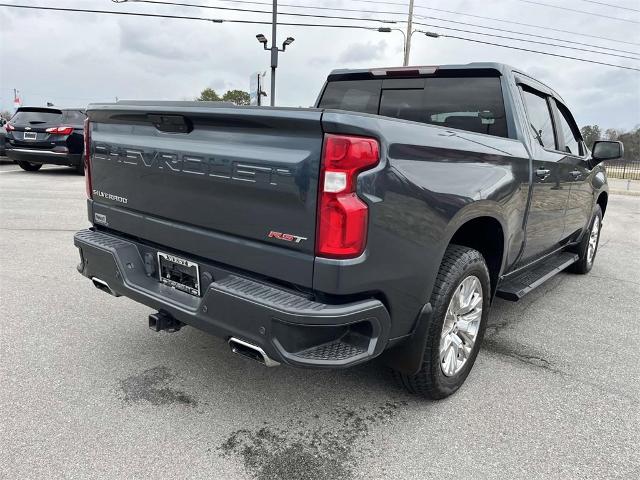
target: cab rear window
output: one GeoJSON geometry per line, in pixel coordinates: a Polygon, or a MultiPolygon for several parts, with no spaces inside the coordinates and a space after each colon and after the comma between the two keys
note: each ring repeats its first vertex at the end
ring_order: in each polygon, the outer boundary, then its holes
{"type": "Polygon", "coordinates": [[[350,80],[329,82],[319,103],[319,107],[375,114],[486,134],[502,137],[508,136],[503,96],[499,77],[435,77],[424,79],[423,84],[416,88],[386,88],[382,80],[350,80]]]}
{"type": "Polygon", "coordinates": [[[330,82],[327,86],[324,92],[319,106],[323,108],[336,109],[366,113],[378,114],[379,100],[382,87],[382,80],[365,80],[363,81],[342,81],[330,82]]]}

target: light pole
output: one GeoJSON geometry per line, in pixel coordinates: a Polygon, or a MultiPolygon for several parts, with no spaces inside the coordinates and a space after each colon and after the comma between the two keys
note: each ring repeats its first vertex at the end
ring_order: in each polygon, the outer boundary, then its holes
{"type": "Polygon", "coordinates": [[[276,69],[278,65],[278,54],[285,51],[287,46],[294,42],[294,37],[287,37],[283,43],[281,48],[276,47],[277,35],[277,0],[273,0],[272,15],[272,47],[267,47],[268,40],[262,33],[255,36],[263,46],[264,50],[271,50],[271,92],[270,105],[275,107],[275,87],[276,69]]]}
{"type": "Polygon", "coordinates": [[[407,51],[407,45],[410,45],[410,40],[414,33],[426,33],[419,30],[414,30],[409,33],[408,42],[407,40],[407,36],[403,30],[399,28],[383,27],[372,29],[379,32],[388,33],[393,32],[391,31],[396,31],[400,32],[403,36],[403,66],[407,66],[409,61],[409,53],[411,53],[407,51]]]}
{"type": "Polygon", "coordinates": [[[405,33],[402,29],[398,28],[384,27],[380,27],[374,30],[384,33],[389,33],[395,30],[396,31],[400,32],[403,36],[403,59],[405,55],[406,43],[406,37],[405,33]]]}
{"type": "Polygon", "coordinates": [[[411,45],[411,39],[413,31],[412,30],[413,13],[414,5],[414,0],[410,0],[409,4],[409,8],[406,34],[405,39],[405,46],[404,51],[403,66],[407,66],[409,62],[410,51],[411,45]]]}

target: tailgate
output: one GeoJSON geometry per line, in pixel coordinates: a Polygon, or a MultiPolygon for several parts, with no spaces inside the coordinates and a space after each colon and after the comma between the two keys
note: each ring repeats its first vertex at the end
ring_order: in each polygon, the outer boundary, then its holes
{"type": "Polygon", "coordinates": [[[180,251],[277,278],[292,279],[303,285],[311,285],[315,239],[317,187],[322,144],[321,111],[305,109],[280,109],[217,107],[196,102],[181,102],[177,104],[122,104],[90,106],[92,154],[91,167],[93,222],[153,242],[170,251],[180,251]]]}
{"type": "Polygon", "coordinates": [[[20,108],[12,118],[10,123],[12,124],[11,136],[14,147],[37,149],[51,149],[56,145],[55,141],[59,139],[59,136],[46,132],[48,128],[61,126],[63,122],[63,116],[62,111],[48,108],[28,108],[20,108]]]}

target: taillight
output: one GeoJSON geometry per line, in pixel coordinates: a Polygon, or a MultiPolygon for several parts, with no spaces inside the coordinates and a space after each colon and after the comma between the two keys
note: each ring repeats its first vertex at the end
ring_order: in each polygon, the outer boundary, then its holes
{"type": "Polygon", "coordinates": [[[6,131],[14,131],[15,129],[15,128],[12,124],[8,123],[5,126],[6,131]]]}
{"type": "Polygon", "coordinates": [[[366,243],[368,220],[368,206],[356,195],[356,181],[358,173],[374,167],[379,161],[379,145],[376,139],[363,137],[326,134],[324,140],[320,179],[316,252],[318,256],[334,258],[350,258],[359,256],[364,250],[366,243]]]}
{"type": "Polygon", "coordinates": [[[91,157],[91,140],[90,121],[88,117],[84,121],[84,153],[83,151],[84,161],[85,180],[86,192],[87,198],[91,199],[92,197],[91,167],[90,161],[91,157]]]}
{"type": "Polygon", "coordinates": [[[64,135],[69,135],[73,132],[74,128],[70,126],[60,126],[56,127],[51,127],[44,130],[48,133],[64,135]]]}

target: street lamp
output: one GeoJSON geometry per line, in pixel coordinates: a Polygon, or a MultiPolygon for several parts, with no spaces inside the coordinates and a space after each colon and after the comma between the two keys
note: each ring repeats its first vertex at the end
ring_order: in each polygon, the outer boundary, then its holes
{"type": "Polygon", "coordinates": [[[271,92],[270,105],[273,106],[275,105],[275,76],[276,70],[278,63],[278,53],[285,51],[287,46],[293,43],[295,39],[292,37],[287,37],[282,44],[282,48],[278,48],[273,41],[271,47],[267,46],[268,42],[267,38],[262,34],[258,34],[256,37],[259,43],[263,45],[264,50],[271,50],[271,92]]]}
{"type": "Polygon", "coordinates": [[[270,105],[275,106],[275,76],[278,63],[278,52],[284,52],[287,46],[294,42],[294,37],[287,37],[283,43],[281,49],[276,46],[277,36],[277,0],[273,0],[272,13],[272,46],[267,48],[267,39],[262,33],[255,36],[262,45],[264,49],[271,51],[271,92],[270,105]]]}
{"type": "Polygon", "coordinates": [[[282,51],[285,51],[286,47],[292,43],[293,43],[295,39],[292,37],[287,37],[283,43],[281,52],[282,51]]]}
{"type": "MultiPolygon", "coordinates": [[[[407,43],[407,38],[405,33],[402,29],[398,28],[384,27],[380,27],[378,28],[370,28],[373,30],[384,33],[389,33],[393,31],[399,31],[403,36],[403,59],[406,51],[407,43]]],[[[433,32],[418,30],[417,29],[410,32],[409,38],[411,38],[414,33],[421,33],[428,37],[433,38],[438,38],[443,35],[433,32]]]]}
{"type": "MultiPolygon", "coordinates": [[[[393,31],[397,31],[401,33],[403,36],[403,60],[406,52],[407,40],[405,32],[401,29],[400,28],[384,27],[380,27],[373,30],[384,33],[389,33],[393,31]]],[[[413,30],[410,35],[412,36],[416,31],[417,30],[413,30]]]]}
{"type": "Polygon", "coordinates": [[[267,39],[263,34],[260,34],[256,35],[256,37],[259,42],[264,45],[264,48],[266,51],[267,47],[267,39]]]}

